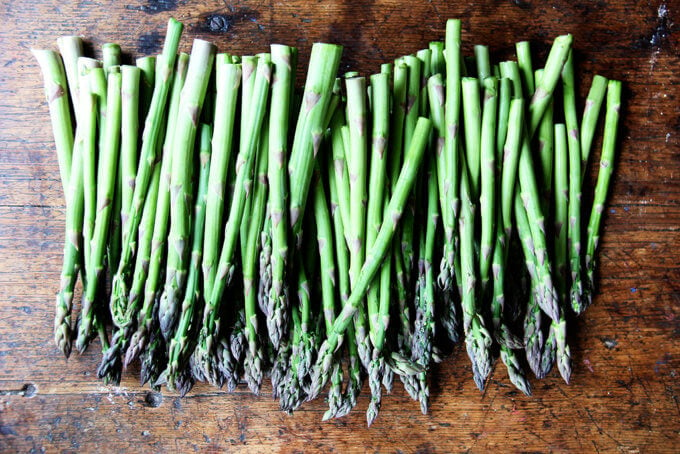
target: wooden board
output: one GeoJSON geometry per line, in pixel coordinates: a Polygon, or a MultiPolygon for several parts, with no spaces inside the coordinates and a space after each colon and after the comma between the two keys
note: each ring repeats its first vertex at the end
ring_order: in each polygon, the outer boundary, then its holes
{"type": "Polygon", "coordinates": [[[0,4],[0,286],[0,451],[218,451],[242,449],[255,452],[284,451],[405,451],[409,452],[566,451],[647,452],[677,451],[680,440],[680,320],[680,70],[678,39],[672,21],[680,21],[680,4],[675,1],[492,1],[470,2],[377,0],[362,2],[318,1],[189,2],[169,0],[87,1],[83,2],[6,0],[0,4]],[[574,361],[573,383],[565,385],[554,371],[543,381],[533,381],[534,397],[525,397],[511,387],[503,367],[497,367],[483,395],[475,389],[465,352],[459,349],[433,372],[431,413],[424,417],[399,386],[385,401],[379,418],[371,429],[365,427],[366,392],[350,417],[327,423],[319,421],[326,405],[320,400],[306,404],[292,416],[280,413],[266,386],[261,397],[253,397],[240,386],[234,395],[199,385],[184,400],[164,391],[163,397],[137,385],[138,371],[128,371],[120,387],[104,387],[94,376],[99,357],[96,347],[66,363],[52,342],[53,303],[61,262],[64,215],[58,169],[38,67],[28,51],[32,47],[53,47],[56,37],[66,34],[84,35],[98,55],[101,43],[118,42],[132,55],[158,52],[168,17],[173,16],[187,24],[182,49],[188,50],[193,36],[215,41],[223,51],[243,54],[264,51],[272,41],[299,46],[302,64],[307,60],[312,41],[325,40],[345,45],[342,69],[376,71],[381,63],[423,47],[431,40],[442,38],[447,17],[462,17],[466,52],[475,43],[489,44],[495,57],[511,56],[514,42],[529,38],[542,56],[556,34],[574,33],[582,96],[594,72],[626,82],[620,150],[600,255],[600,288],[594,304],[569,335],[574,361]]]}

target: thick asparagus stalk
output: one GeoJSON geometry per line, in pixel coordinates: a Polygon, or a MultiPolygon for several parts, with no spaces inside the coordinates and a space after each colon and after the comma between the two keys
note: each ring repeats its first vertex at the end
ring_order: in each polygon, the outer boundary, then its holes
{"type": "Polygon", "coordinates": [[[122,79],[122,113],[121,136],[121,174],[122,182],[121,205],[121,227],[125,230],[133,196],[138,163],[137,147],[138,143],[139,109],[139,94],[140,72],[138,67],[125,65],[121,67],[122,79]]]}
{"type": "Polygon", "coordinates": [[[183,300],[177,328],[168,346],[167,385],[172,388],[176,386],[178,377],[187,366],[190,355],[195,345],[196,323],[197,319],[196,314],[200,314],[200,284],[202,252],[205,227],[206,207],[211,161],[211,141],[212,131],[209,125],[201,124],[198,144],[200,167],[197,193],[194,208],[193,223],[191,233],[192,248],[185,295],[183,300]]]}
{"type": "Polygon", "coordinates": [[[288,318],[288,294],[286,283],[288,260],[288,210],[286,197],[288,184],[286,173],[288,158],[288,138],[289,132],[288,115],[292,91],[293,69],[292,62],[293,48],[281,45],[272,45],[271,52],[274,75],[272,82],[269,127],[269,144],[268,175],[270,191],[269,196],[269,207],[271,214],[271,279],[272,283],[268,296],[268,304],[266,312],[269,337],[273,344],[274,349],[278,349],[280,340],[286,329],[288,318]]]}
{"type": "Polygon", "coordinates": [[[498,102],[498,85],[496,77],[489,77],[483,80],[484,94],[480,148],[480,197],[479,202],[481,218],[481,225],[480,256],[479,262],[482,296],[488,286],[493,255],[496,216],[496,137],[498,102]]]}
{"type": "MultiPolygon", "coordinates": [[[[149,114],[155,88],[157,60],[157,57],[151,56],[146,56],[136,59],[136,66],[141,70],[140,87],[140,102],[139,104],[140,110],[139,114],[141,118],[146,119],[149,114]]],[[[160,58],[167,58],[169,55],[164,47],[163,54],[160,58]]],[[[169,24],[169,28],[175,26],[174,22],[173,25],[169,24]]],[[[169,29],[167,36],[171,36],[169,29]]]]}
{"type": "Polygon", "coordinates": [[[241,77],[241,66],[232,63],[229,54],[219,54],[215,61],[216,81],[215,116],[214,121],[215,127],[213,131],[209,187],[207,198],[205,228],[205,237],[203,249],[203,295],[209,295],[214,281],[219,251],[220,237],[225,206],[225,194],[227,183],[227,174],[230,163],[234,130],[236,108],[241,77]]]}
{"type": "Polygon", "coordinates": [[[593,140],[596,130],[602,103],[604,99],[607,88],[608,82],[606,78],[599,75],[595,75],[592,82],[586,101],[581,121],[581,135],[580,140],[582,181],[585,174],[593,140]]]}
{"type": "Polygon", "coordinates": [[[57,39],[57,44],[62,58],[68,84],[68,88],[73,106],[76,111],[74,115],[78,118],[79,95],[80,91],[79,87],[78,64],[78,59],[84,55],[83,42],[81,37],[77,36],[62,36],[57,39]]]}
{"type": "Polygon", "coordinates": [[[168,239],[168,252],[165,285],[159,308],[159,321],[164,338],[169,341],[174,331],[186,283],[188,262],[187,257],[189,243],[192,195],[191,185],[194,143],[198,121],[214,60],[216,47],[207,41],[195,40],[189,62],[186,80],[182,92],[173,134],[172,151],[172,166],[170,186],[171,201],[170,206],[170,229],[168,239]]]}

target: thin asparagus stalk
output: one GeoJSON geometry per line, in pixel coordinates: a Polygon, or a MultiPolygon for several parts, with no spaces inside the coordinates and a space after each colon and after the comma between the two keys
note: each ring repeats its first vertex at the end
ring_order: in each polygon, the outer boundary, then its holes
{"type": "Polygon", "coordinates": [[[498,85],[496,77],[489,77],[483,80],[484,88],[484,95],[480,147],[480,197],[479,201],[481,218],[481,232],[479,265],[480,269],[481,291],[483,296],[488,286],[493,256],[496,216],[496,140],[498,101],[498,85]]]}
{"type": "Polygon", "coordinates": [[[290,186],[289,191],[290,195],[289,208],[290,217],[289,221],[299,246],[301,238],[302,220],[306,202],[306,198],[312,174],[314,159],[320,147],[324,126],[323,121],[326,117],[332,89],[339,65],[342,47],[329,44],[315,43],[312,48],[302,104],[297,122],[288,166],[290,186]]]}
{"type": "Polygon", "coordinates": [[[403,160],[403,153],[404,145],[403,141],[404,133],[404,120],[406,115],[407,99],[407,90],[408,68],[402,59],[398,59],[394,65],[392,96],[392,111],[390,130],[390,174],[389,174],[392,190],[396,184],[396,181],[399,175],[400,167],[403,160]]]}
{"type": "Polygon", "coordinates": [[[224,231],[224,239],[218,264],[216,276],[211,295],[206,296],[206,302],[198,345],[195,353],[197,362],[203,370],[206,377],[214,377],[214,372],[216,368],[214,353],[217,346],[216,338],[220,330],[220,307],[224,290],[233,277],[235,264],[235,253],[239,232],[247,198],[252,182],[252,176],[257,147],[259,142],[259,136],[265,113],[269,92],[269,86],[271,79],[271,62],[264,58],[260,58],[258,62],[252,108],[250,112],[250,116],[247,120],[251,126],[247,129],[249,138],[243,142],[248,146],[239,150],[236,162],[237,173],[232,200],[229,209],[229,214],[224,231]]]}
{"type": "MultiPolygon", "coordinates": [[[[55,51],[32,49],[32,53],[38,62],[43,76],[45,95],[49,108],[62,185],[66,202],[69,198],[70,177],[74,144],[74,134],[70,108],[67,93],[67,75],[59,55],[55,51]]],[[[79,110],[78,97],[73,98],[75,110],[79,110]]]]}
{"type": "Polygon", "coordinates": [[[512,98],[512,83],[510,79],[505,77],[499,78],[498,103],[498,116],[496,140],[496,159],[497,169],[500,169],[505,141],[507,137],[509,111],[512,98]]]}
{"type": "MultiPolygon", "coordinates": [[[[475,246],[475,205],[472,193],[472,188],[465,161],[463,161],[461,172],[461,210],[459,222],[460,238],[460,255],[463,290],[462,296],[463,324],[466,340],[466,348],[472,364],[473,378],[478,388],[483,391],[485,381],[491,371],[491,361],[489,349],[491,345],[491,336],[484,326],[484,322],[476,301],[477,288],[477,268],[475,246]]],[[[472,79],[476,83],[476,79],[472,79]]]]}
{"type": "Polygon", "coordinates": [[[555,140],[555,155],[554,178],[555,185],[554,198],[555,213],[554,218],[555,237],[554,246],[556,285],[560,299],[560,320],[551,324],[551,335],[555,336],[558,369],[564,380],[568,383],[571,375],[570,355],[570,349],[566,342],[566,330],[567,326],[565,317],[568,306],[567,251],[568,205],[568,152],[566,128],[564,124],[556,124],[554,128],[555,140]]]}
{"type": "Polygon", "coordinates": [[[581,121],[581,137],[580,135],[582,181],[585,174],[594,136],[597,126],[602,103],[607,89],[608,79],[599,75],[595,75],[592,82],[586,101],[581,121]]]}
{"type": "Polygon", "coordinates": [[[96,310],[95,299],[99,283],[103,273],[107,234],[109,227],[112,209],[111,203],[115,186],[120,141],[121,111],[121,76],[118,68],[112,68],[109,75],[108,85],[106,121],[105,129],[106,135],[100,157],[100,166],[102,173],[98,176],[97,197],[97,212],[92,240],[90,267],[87,271],[87,281],[82,301],[82,309],[76,344],[78,351],[82,353],[86,348],[91,336],[94,315],[96,310]]]}
{"type": "Polygon", "coordinates": [[[182,92],[173,135],[172,166],[170,188],[171,197],[170,208],[170,229],[168,239],[168,252],[165,285],[159,308],[159,321],[164,339],[169,340],[172,336],[177,320],[187,278],[187,256],[189,243],[192,195],[191,184],[193,161],[194,140],[196,135],[198,117],[201,110],[214,60],[216,48],[213,44],[202,40],[194,40],[185,82],[182,92]]]}
{"type": "Polygon", "coordinates": [[[586,303],[590,304],[594,287],[594,272],[596,264],[595,253],[599,243],[602,215],[612,175],[616,149],[617,132],[620,114],[622,83],[616,80],[610,80],[608,84],[606,114],[602,150],[600,161],[600,168],[595,189],[595,195],[587,229],[587,242],[585,258],[587,299],[586,303]]]}
{"type": "MultiPolygon", "coordinates": [[[[553,171],[554,149],[554,140],[553,102],[550,102],[540,123],[537,133],[540,167],[543,192],[542,197],[542,209],[546,215],[548,215],[550,206],[549,201],[552,200],[552,183],[553,171]]],[[[540,80],[544,71],[540,69],[535,72],[535,80],[540,80]]]]}
{"type": "Polygon", "coordinates": [[[270,188],[269,199],[271,214],[271,255],[272,283],[268,296],[268,304],[266,314],[269,337],[275,349],[278,349],[281,338],[288,323],[288,314],[289,304],[286,282],[288,263],[288,214],[286,197],[288,184],[286,170],[288,159],[288,140],[289,132],[288,113],[290,109],[293,75],[292,57],[294,52],[291,47],[280,45],[271,45],[271,53],[274,75],[272,82],[269,127],[269,143],[268,176],[270,188]]]}
{"type": "Polygon", "coordinates": [[[215,275],[219,251],[219,243],[225,205],[225,194],[227,183],[227,174],[231,158],[238,95],[241,78],[241,66],[232,63],[228,54],[218,54],[215,64],[217,92],[215,102],[215,127],[213,131],[209,187],[207,198],[205,228],[205,238],[203,248],[203,295],[209,295],[212,288],[215,275]]]}
{"type": "Polygon", "coordinates": [[[62,58],[66,76],[68,83],[68,88],[73,106],[76,111],[74,115],[78,118],[79,95],[80,91],[79,86],[79,80],[78,59],[84,55],[83,44],[82,38],[78,36],[62,36],[57,39],[57,44],[62,58]]]}
{"type": "MultiPolygon", "coordinates": [[[[140,110],[139,114],[141,118],[146,119],[151,110],[151,106],[153,95],[155,88],[157,57],[151,56],[145,56],[137,59],[136,62],[136,66],[141,70],[140,85],[140,102],[139,104],[140,110]]],[[[165,47],[161,58],[168,58],[169,56],[165,47]]],[[[168,28],[176,26],[173,24],[169,24],[168,28]]],[[[168,36],[170,36],[170,30],[168,29],[168,36]]]]}
{"type": "Polygon", "coordinates": [[[122,182],[121,205],[121,227],[125,230],[133,196],[138,163],[137,148],[138,144],[139,108],[139,91],[140,71],[138,67],[125,65],[121,67],[122,79],[122,112],[121,135],[121,174],[122,182]]]}
{"type": "MultiPolygon", "coordinates": [[[[138,160],[139,164],[136,174],[131,206],[127,216],[126,225],[122,234],[120,258],[112,284],[110,306],[112,314],[123,313],[128,300],[127,296],[128,290],[127,285],[132,268],[134,255],[137,247],[136,241],[144,203],[148,191],[154,168],[158,160],[163,122],[165,117],[168,94],[173,80],[173,73],[179,41],[183,28],[182,23],[170,18],[168,26],[163,52],[159,58],[160,62],[156,77],[149,113],[146,117],[138,160]]],[[[187,63],[184,56],[185,61],[178,65],[178,69],[185,70],[187,63]]],[[[169,126],[175,126],[168,123],[168,131],[175,131],[169,126]]],[[[140,83],[140,91],[144,85],[140,83]]],[[[144,75],[143,69],[139,76],[144,75]]],[[[163,173],[160,178],[165,178],[163,173]]]]}
{"type": "Polygon", "coordinates": [[[375,276],[389,248],[407,199],[415,181],[424,153],[431,129],[431,120],[421,117],[418,122],[411,146],[406,154],[403,166],[394,191],[389,203],[388,211],[376,240],[367,254],[367,258],[350,296],[344,305],[333,326],[319,350],[319,355],[311,379],[309,399],[316,397],[328,379],[333,355],[341,339],[341,335],[345,332],[360,304],[368,287],[375,276]]]}
{"type": "Polygon", "coordinates": [[[71,349],[71,316],[74,288],[77,280],[78,272],[82,263],[81,257],[83,249],[82,230],[84,211],[84,186],[82,162],[84,150],[89,146],[94,146],[96,130],[95,125],[95,101],[93,95],[84,92],[78,107],[80,120],[76,133],[76,140],[73,149],[69,183],[69,188],[67,192],[69,200],[66,207],[66,227],[60,289],[56,297],[55,326],[54,336],[56,344],[66,357],[70,357],[71,349]]]}
{"type": "MultiPolygon", "coordinates": [[[[83,169],[84,199],[84,216],[82,229],[84,241],[84,265],[86,270],[90,267],[91,249],[91,240],[93,233],[96,215],[97,159],[97,140],[93,143],[86,141],[87,146],[83,151],[82,161],[83,169]]],[[[81,57],[78,61],[79,75],[79,86],[83,94],[88,91],[95,95],[95,109],[98,103],[101,109],[101,99],[106,97],[105,90],[103,96],[101,92],[97,95],[93,89],[93,80],[89,74],[92,69],[101,67],[101,62],[97,60],[85,57],[81,57]]],[[[98,141],[100,137],[105,125],[101,123],[103,119],[98,113],[92,120],[95,134],[99,131],[98,141]]]]}
{"type": "MultiPolygon", "coordinates": [[[[353,77],[346,80],[347,98],[347,114],[350,136],[350,142],[346,158],[348,165],[350,188],[350,201],[349,214],[350,218],[349,231],[350,241],[348,245],[350,253],[350,283],[353,289],[356,283],[363,264],[366,250],[366,209],[367,193],[366,189],[367,173],[367,139],[366,80],[362,77],[353,77]]],[[[363,300],[359,307],[354,322],[360,357],[363,366],[368,369],[371,359],[371,350],[365,302],[363,300]]]]}
{"type": "Polygon", "coordinates": [[[211,142],[212,130],[209,125],[201,124],[198,144],[200,165],[198,188],[195,203],[191,239],[192,243],[191,262],[189,268],[186,289],[177,328],[168,345],[167,383],[170,388],[176,387],[178,377],[187,366],[189,358],[194,346],[193,340],[196,329],[196,314],[200,313],[200,281],[202,252],[205,227],[206,207],[211,161],[211,142]]]}
{"type": "MultiPolygon", "coordinates": [[[[163,259],[166,252],[166,248],[170,203],[170,194],[169,190],[172,164],[172,145],[173,133],[167,133],[162,144],[162,159],[160,169],[160,180],[158,190],[158,197],[151,241],[151,253],[148,270],[148,276],[144,285],[144,304],[138,315],[137,330],[133,335],[124,360],[124,366],[129,365],[146,347],[152,332],[152,325],[157,317],[158,296],[160,291],[161,272],[165,263],[163,259]]],[[[174,131],[181,93],[188,69],[189,55],[184,53],[179,55],[174,73],[167,118],[167,131],[174,131]]],[[[133,291],[136,287],[134,280],[129,299],[133,303],[133,291]]],[[[160,140],[156,144],[160,148],[160,140]]]]}
{"type": "Polygon", "coordinates": [[[245,378],[249,388],[255,395],[259,394],[263,376],[264,361],[262,348],[258,340],[258,322],[256,310],[257,304],[257,278],[256,274],[261,234],[264,226],[268,193],[268,183],[267,179],[269,152],[269,141],[267,125],[264,126],[260,141],[260,147],[258,151],[257,176],[253,196],[251,210],[251,219],[246,244],[246,249],[242,251],[243,269],[244,303],[246,322],[245,336],[248,344],[244,361],[245,378]]]}

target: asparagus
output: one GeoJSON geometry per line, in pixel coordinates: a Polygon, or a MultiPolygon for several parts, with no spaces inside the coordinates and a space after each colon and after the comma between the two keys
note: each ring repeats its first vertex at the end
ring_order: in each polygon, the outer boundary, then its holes
{"type": "Polygon", "coordinates": [[[554,246],[556,284],[561,303],[560,308],[560,320],[551,324],[551,333],[555,335],[556,344],[558,369],[564,380],[568,383],[571,375],[570,356],[570,349],[566,342],[566,311],[568,306],[567,292],[568,288],[567,269],[568,189],[568,156],[566,128],[564,124],[556,124],[554,128],[555,140],[555,156],[554,179],[555,183],[554,200],[555,213],[554,220],[555,235],[554,246]]]}
{"type": "Polygon", "coordinates": [[[168,239],[168,254],[166,268],[166,281],[159,308],[159,321],[164,338],[168,340],[172,337],[179,313],[179,307],[186,283],[187,273],[187,249],[189,245],[192,191],[191,186],[194,140],[196,133],[198,119],[206,93],[209,76],[214,60],[216,47],[207,41],[194,40],[185,82],[182,92],[173,133],[172,150],[172,165],[170,187],[171,200],[170,207],[170,229],[168,239]]]}
{"type": "Polygon", "coordinates": [[[121,112],[121,77],[119,69],[112,67],[108,82],[107,105],[104,147],[101,152],[100,159],[100,167],[102,171],[97,179],[99,183],[97,187],[97,212],[91,244],[91,250],[90,267],[87,271],[87,280],[82,302],[82,309],[76,346],[79,352],[84,352],[90,339],[95,308],[95,299],[104,267],[106,240],[110,222],[112,208],[111,203],[115,187],[120,138],[121,112]]]}
{"type": "Polygon", "coordinates": [[[517,43],[516,44],[517,63],[521,76],[521,83],[523,90],[528,96],[533,96],[535,89],[534,72],[531,55],[530,44],[528,41],[522,41],[517,43]]]}
{"type": "MultiPolygon", "coordinates": [[[[163,120],[165,116],[168,93],[171,85],[177,49],[183,26],[180,22],[170,18],[168,25],[167,33],[162,55],[159,57],[160,63],[152,98],[149,113],[146,117],[142,138],[141,147],[138,158],[139,164],[136,175],[131,205],[127,216],[125,229],[122,235],[120,259],[112,283],[110,306],[113,313],[123,313],[127,300],[127,284],[132,268],[132,260],[137,246],[135,241],[137,235],[145,198],[147,194],[154,167],[158,160],[158,152],[163,120]]],[[[174,131],[170,124],[168,124],[168,131],[174,131]]]]}
{"type": "Polygon", "coordinates": [[[125,65],[121,67],[122,79],[122,112],[121,135],[121,176],[123,181],[121,199],[121,225],[124,229],[127,222],[128,214],[132,201],[138,162],[137,150],[138,134],[139,90],[140,71],[137,67],[125,65]]]}
{"type": "Polygon", "coordinates": [[[600,161],[600,168],[596,185],[593,204],[587,228],[587,238],[585,258],[586,286],[586,305],[580,307],[581,311],[590,304],[595,285],[594,280],[594,272],[596,264],[595,253],[599,243],[602,215],[612,175],[616,149],[617,132],[620,114],[622,83],[616,80],[608,81],[606,113],[602,150],[600,161]]]}
{"type": "Polygon", "coordinates": [[[299,247],[303,215],[305,207],[306,197],[311,179],[314,159],[319,149],[323,133],[323,121],[326,117],[332,88],[338,68],[342,50],[341,46],[319,43],[315,43],[312,49],[302,103],[297,122],[288,166],[290,187],[289,213],[290,217],[289,221],[299,247]]]}
{"type": "Polygon", "coordinates": [[[431,128],[431,120],[421,117],[418,121],[411,145],[407,153],[394,191],[389,203],[387,212],[379,233],[369,252],[350,296],[343,306],[342,310],[336,319],[332,330],[327,336],[319,350],[319,355],[312,374],[309,396],[313,398],[318,395],[321,389],[328,379],[332,356],[363,298],[366,291],[378,270],[380,265],[386,254],[399,222],[407,198],[412,188],[422,160],[431,128]]]}
{"type": "Polygon", "coordinates": [[[239,150],[236,163],[237,173],[232,200],[224,232],[224,238],[217,269],[216,277],[211,294],[205,296],[206,302],[203,316],[203,320],[196,352],[196,361],[207,377],[214,377],[215,366],[214,351],[217,346],[216,337],[219,333],[220,327],[220,316],[219,311],[224,290],[233,277],[234,269],[234,253],[245,205],[247,195],[252,183],[252,175],[259,135],[265,112],[269,91],[269,85],[271,78],[271,62],[264,58],[258,60],[255,85],[253,96],[253,105],[248,119],[247,138],[244,142],[247,146],[239,150]]]}
{"type": "Polygon", "coordinates": [[[493,255],[496,215],[496,137],[498,102],[498,85],[496,77],[488,77],[483,80],[484,88],[484,96],[480,148],[480,158],[481,162],[480,177],[480,196],[479,200],[481,219],[480,259],[479,260],[481,287],[482,296],[488,286],[493,255]]]}
{"type": "MultiPolygon", "coordinates": [[[[157,300],[159,295],[161,272],[164,263],[163,258],[166,252],[166,248],[170,197],[169,189],[171,176],[172,150],[172,132],[165,135],[162,150],[162,161],[160,169],[160,180],[158,190],[156,210],[151,237],[151,252],[148,270],[148,275],[144,284],[144,304],[138,315],[137,330],[133,335],[124,360],[126,367],[145,349],[151,333],[152,324],[157,315],[157,300]]],[[[179,55],[174,73],[167,118],[167,131],[174,131],[180,97],[188,67],[189,55],[183,53],[179,55]]],[[[129,300],[134,301],[132,291],[129,300]]],[[[136,287],[133,279],[133,289],[136,287]]]]}
{"type": "Polygon", "coordinates": [[[113,43],[105,43],[102,47],[102,58],[104,71],[108,75],[110,67],[119,66],[122,64],[121,48],[119,44],[113,43]]]}
{"type": "Polygon", "coordinates": [[[269,199],[271,214],[271,254],[272,284],[268,296],[268,304],[266,312],[269,337],[275,349],[279,348],[279,343],[287,325],[288,309],[288,296],[285,283],[286,279],[288,259],[288,225],[286,200],[287,182],[285,171],[288,159],[288,115],[292,91],[293,68],[292,63],[293,50],[289,46],[273,45],[270,49],[274,73],[271,90],[271,100],[269,126],[269,143],[268,176],[270,188],[269,199]]]}
{"type": "Polygon", "coordinates": [[[218,54],[215,64],[217,91],[215,101],[215,115],[213,132],[209,186],[206,205],[205,238],[203,248],[203,295],[209,295],[213,285],[219,252],[218,248],[225,204],[225,194],[227,183],[227,173],[230,162],[236,114],[235,113],[241,77],[241,66],[231,63],[231,59],[228,54],[218,54]]]}
{"type": "Polygon", "coordinates": [[[192,334],[195,334],[196,314],[200,312],[199,301],[201,265],[206,211],[206,202],[208,190],[211,161],[211,141],[212,131],[210,126],[206,124],[201,124],[198,144],[200,167],[197,193],[194,208],[193,222],[191,235],[192,249],[185,294],[183,300],[177,329],[168,344],[167,382],[169,387],[175,387],[180,375],[186,368],[194,344],[192,334]]]}
{"type": "Polygon", "coordinates": [[[490,60],[489,50],[488,46],[482,45],[474,45],[474,53],[477,70],[477,75],[481,89],[485,87],[485,79],[492,76],[492,70],[490,60]]]}
{"type": "MultiPolygon", "coordinates": [[[[350,196],[349,217],[349,239],[348,246],[350,253],[350,286],[354,288],[363,264],[366,250],[366,212],[367,140],[366,88],[366,82],[364,77],[353,77],[346,80],[347,98],[347,114],[350,136],[350,141],[346,158],[348,165],[350,186],[349,191],[350,196]]],[[[360,359],[364,367],[368,369],[371,359],[371,348],[368,330],[365,303],[362,301],[358,308],[357,314],[354,321],[360,359]]]]}
{"type": "Polygon", "coordinates": [[[69,199],[66,208],[66,228],[64,246],[64,256],[62,268],[60,289],[56,297],[56,306],[54,326],[55,343],[66,357],[70,357],[71,347],[71,315],[73,300],[73,295],[79,269],[82,264],[81,256],[83,248],[82,236],[82,230],[84,210],[84,185],[82,165],[83,154],[86,146],[94,146],[95,124],[95,102],[93,96],[85,92],[78,107],[80,119],[76,133],[76,140],[73,149],[68,191],[64,192],[69,199]]]}
{"type": "Polygon", "coordinates": [[[480,98],[480,88],[477,78],[465,77],[461,80],[462,88],[462,101],[464,117],[465,147],[465,158],[469,174],[471,195],[473,202],[479,197],[481,167],[480,163],[481,155],[481,130],[482,116],[480,98]]]}
{"type": "MultiPolygon", "coordinates": [[[[65,198],[68,203],[70,184],[70,177],[74,144],[74,135],[68,96],[67,95],[67,76],[59,55],[55,51],[32,49],[33,54],[40,66],[44,82],[45,95],[49,108],[62,185],[65,198]]],[[[74,107],[80,110],[76,102],[77,98],[73,97],[74,107]]]]}
{"type": "Polygon", "coordinates": [[[262,134],[257,159],[257,178],[254,190],[251,211],[251,220],[248,230],[246,248],[242,251],[245,318],[246,323],[245,336],[248,343],[244,363],[245,378],[249,388],[254,394],[259,394],[263,375],[263,352],[258,340],[258,321],[256,311],[256,298],[257,278],[256,274],[258,251],[261,233],[264,226],[268,193],[268,184],[267,177],[269,152],[268,148],[269,140],[267,128],[265,127],[262,134]]]}

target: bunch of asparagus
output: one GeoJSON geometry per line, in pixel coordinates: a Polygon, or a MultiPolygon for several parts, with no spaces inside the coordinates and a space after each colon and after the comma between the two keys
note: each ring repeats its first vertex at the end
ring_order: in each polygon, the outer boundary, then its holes
{"type": "Polygon", "coordinates": [[[445,40],[381,66],[380,72],[367,78],[353,72],[337,77],[342,48],[333,44],[313,44],[303,92],[295,92],[297,49],[273,44],[269,53],[241,57],[217,52],[213,43],[195,39],[190,55],[177,52],[183,25],[171,18],[161,55],[138,59],[135,66],[122,64],[119,45],[104,44],[102,61],[85,57],[80,37],[59,38],[59,51],[33,50],[43,72],[66,203],[66,227],[61,285],[56,299],[55,342],[68,358],[73,340],[79,353],[97,336],[103,352],[98,375],[108,383],[119,383],[122,369],[139,358],[142,382],[187,393],[197,379],[232,391],[242,379],[256,395],[266,375],[283,410],[293,411],[329,384],[325,419],[344,416],[354,407],[366,376],[371,395],[367,416],[369,426],[379,413],[383,387],[390,392],[396,375],[424,413],[428,408],[428,369],[459,341],[465,341],[475,383],[482,390],[498,355],[517,389],[532,394],[526,370],[542,379],[555,364],[567,383],[571,373],[566,324],[590,304],[594,289],[595,254],[614,160],[622,83],[594,76],[581,118],[578,113],[571,35],[556,37],[543,68],[534,70],[528,42],[517,43],[517,60],[492,64],[487,46],[475,45],[473,57],[462,56],[460,20],[448,20],[445,40]],[[607,100],[600,168],[590,211],[582,205],[582,185],[605,95],[607,100]],[[72,321],[74,294],[79,275],[83,291],[77,322],[72,321]]]}

